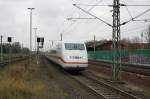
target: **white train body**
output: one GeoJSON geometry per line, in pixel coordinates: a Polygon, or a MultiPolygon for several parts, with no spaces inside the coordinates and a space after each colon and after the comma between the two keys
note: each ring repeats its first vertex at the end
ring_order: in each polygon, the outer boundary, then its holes
{"type": "Polygon", "coordinates": [[[88,66],[88,59],[86,47],[84,43],[85,42],[67,41],[61,41],[57,43],[55,47],[55,48],[52,49],[48,57],[49,57],[49,59],[58,64],[63,68],[67,70],[79,70],[77,71],[85,70],[88,66]]]}

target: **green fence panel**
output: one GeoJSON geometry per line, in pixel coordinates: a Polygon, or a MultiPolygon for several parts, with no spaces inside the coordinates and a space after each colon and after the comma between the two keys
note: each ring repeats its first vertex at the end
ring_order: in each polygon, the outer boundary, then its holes
{"type": "MultiPolygon", "coordinates": [[[[141,62],[141,64],[143,60],[143,63],[148,63],[149,65],[150,61],[150,49],[139,49],[129,50],[125,49],[127,50],[122,50],[121,52],[121,56],[123,61],[132,63],[141,62]]],[[[105,60],[112,61],[113,56],[113,52],[111,51],[97,51],[93,52],[95,51],[91,51],[89,52],[88,53],[88,57],[91,58],[102,60],[105,60]]]]}

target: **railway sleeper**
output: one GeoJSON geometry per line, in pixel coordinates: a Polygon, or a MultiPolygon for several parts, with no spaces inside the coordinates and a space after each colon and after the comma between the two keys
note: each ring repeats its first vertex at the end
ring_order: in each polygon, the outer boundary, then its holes
{"type": "Polygon", "coordinates": [[[114,97],[110,96],[112,97],[108,97],[105,99],[122,99],[119,97],[114,97]]]}
{"type": "Polygon", "coordinates": [[[119,97],[116,93],[114,93],[111,91],[105,91],[107,90],[104,91],[102,87],[102,89],[98,88],[98,91],[95,87],[94,90],[92,86],[91,89],[92,89],[96,92],[100,94],[107,99],[120,99],[120,95],[119,97]]]}
{"type": "Polygon", "coordinates": [[[111,97],[121,98],[120,97],[120,96],[115,94],[111,94],[105,93],[107,94],[103,93],[103,95],[110,98],[111,97]]]}

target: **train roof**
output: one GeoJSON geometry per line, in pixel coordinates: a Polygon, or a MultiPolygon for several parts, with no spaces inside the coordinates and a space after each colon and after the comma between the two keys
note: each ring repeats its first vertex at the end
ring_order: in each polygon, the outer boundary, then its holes
{"type": "Polygon", "coordinates": [[[77,40],[63,40],[62,43],[85,43],[83,41],[77,40]]]}

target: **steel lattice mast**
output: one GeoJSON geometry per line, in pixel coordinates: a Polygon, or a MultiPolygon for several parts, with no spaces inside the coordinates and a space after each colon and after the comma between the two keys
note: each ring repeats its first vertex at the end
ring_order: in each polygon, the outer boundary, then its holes
{"type": "Polygon", "coordinates": [[[114,80],[119,80],[120,78],[121,61],[121,46],[120,41],[121,37],[120,32],[120,4],[119,2],[121,1],[117,0],[114,0],[113,3],[113,24],[112,39],[113,44],[112,42],[113,59],[113,62],[112,71],[113,69],[112,73],[113,71],[112,78],[114,80]]]}

